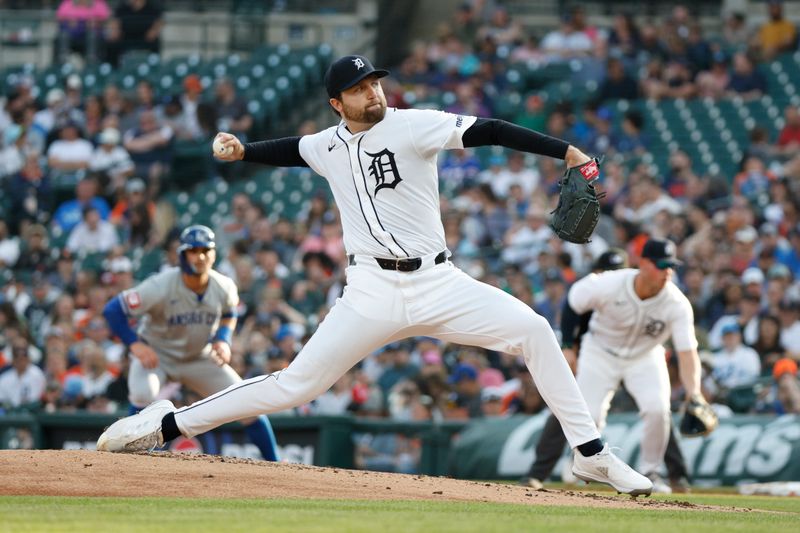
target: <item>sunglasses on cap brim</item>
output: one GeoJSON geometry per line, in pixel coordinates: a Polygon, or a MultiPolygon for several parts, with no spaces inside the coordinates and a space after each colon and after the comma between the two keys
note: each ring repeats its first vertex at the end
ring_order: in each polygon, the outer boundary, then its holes
{"type": "Polygon", "coordinates": [[[657,268],[661,270],[665,270],[669,268],[675,268],[679,264],[675,262],[670,260],[656,260],[658,261],[653,261],[653,262],[656,267],[657,268]]]}

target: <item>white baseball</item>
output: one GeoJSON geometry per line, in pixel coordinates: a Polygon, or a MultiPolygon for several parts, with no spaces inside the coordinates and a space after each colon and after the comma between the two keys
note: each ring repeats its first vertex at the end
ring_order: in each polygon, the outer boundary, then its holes
{"type": "Polygon", "coordinates": [[[232,146],[227,147],[223,145],[219,137],[215,137],[212,147],[214,154],[221,156],[226,156],[232,154],[233,150],[232,146]]]}

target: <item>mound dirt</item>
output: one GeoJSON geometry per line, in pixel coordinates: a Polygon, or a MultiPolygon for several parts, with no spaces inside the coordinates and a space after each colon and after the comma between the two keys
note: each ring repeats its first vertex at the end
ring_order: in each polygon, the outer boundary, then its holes
{"type": "Polygon", "coordinates": [[[697,505],[677,499],[668,501],[575,491],[537,491],[514,485],[469,481],[440,477],[373,472],[258,461],[206,455],[181,455],[161,452],[145,454],[119,454],[91,451],[36,450],[32,451],[0,451],[1,495],[94,496],[121,497],[238,498],[354,499],[363,500],[439,500],[546,505],[660,509],[723,510],[719,508],[697,505]]]}

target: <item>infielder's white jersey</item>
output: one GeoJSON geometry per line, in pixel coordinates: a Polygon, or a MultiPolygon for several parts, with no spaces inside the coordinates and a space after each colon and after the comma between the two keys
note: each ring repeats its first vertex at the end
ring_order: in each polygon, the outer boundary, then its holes
{"type": "Polygon", "coordinates": [[[388,258],[413,258],[439,253],[446,248],[439,203],[437,157],[440,150],[463,148],[462,135],[476,121],[476,117],[456,115],[434,110],[402,110],[388,108],[384,119],[368,130],[352,135],[344,122],[315,134],[302,137],[299,143],[300,154],[313,170],[328,180],[341,214],[345,248],[348,253],[388,258]]]}
{"type": "Polygon", "coordinates": [[[678,351],[694,350],[697,346],[693,322],[693,312],[689,301],[674,283],[668,282],[656,296],[643,300],[639,298],[634,289],[634,279],[639,271],[633,268],[587,275],[571,287],[568,294],[568,303],[579,315],[594,309],[590,322],[586,340],[595,343],[604,350],[620,358],[634,358],[659,348],[663,349],[663,344],[671,335],[674,347],[678,351]]]}
{"type": "Polygon", "coordinates": [[[181,360],[190,360],[209,355],[211,349],[210,340],[218,328],[221,318],[235,316],[238,303],[238,291],[233,280],[213,270],[209,271],[209,284],[202,297],[190,290],[183,282],[180,269],[175,267],[150,277],[140,284],[121,293],[119,297],[127,315],[139,318],[138,332],[139,338],[152,347],[159,356],[165,356],[181,360]]]}

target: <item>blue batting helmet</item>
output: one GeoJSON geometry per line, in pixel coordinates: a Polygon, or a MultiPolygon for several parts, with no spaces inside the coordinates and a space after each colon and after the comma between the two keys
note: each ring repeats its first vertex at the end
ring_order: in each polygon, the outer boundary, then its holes
{"type": "Polygon", "coordinates": [[[190,249],[197,248],[216,249],[214,232],[206,226],[202,225],[192,225],[183,230],[180,236],[180,243],[178,249],[179,258],[181,270],[187,274],[192,275],[198,274],[186,258],[185,251],[190,249]]]}

